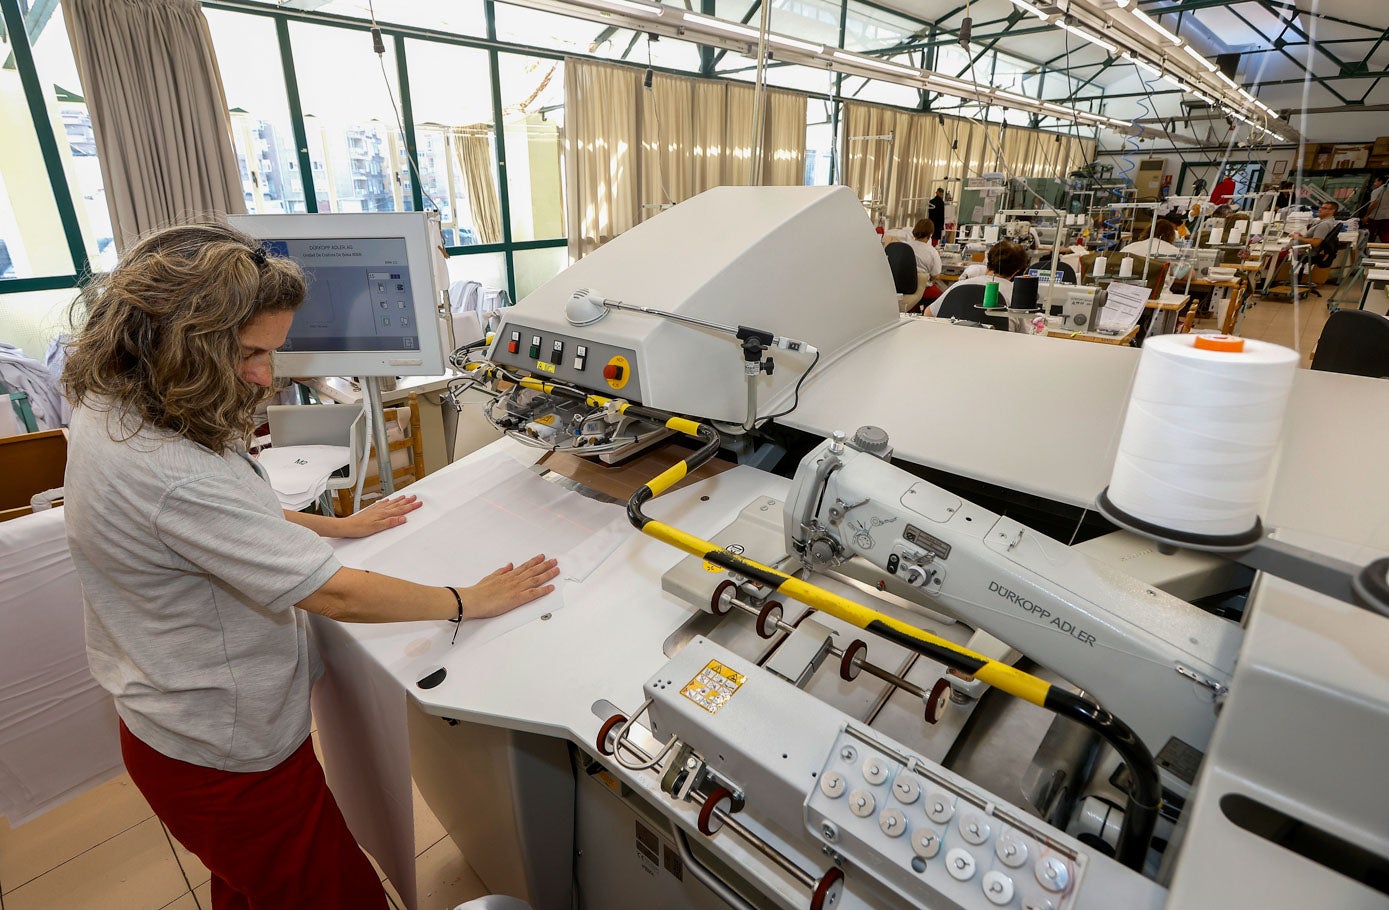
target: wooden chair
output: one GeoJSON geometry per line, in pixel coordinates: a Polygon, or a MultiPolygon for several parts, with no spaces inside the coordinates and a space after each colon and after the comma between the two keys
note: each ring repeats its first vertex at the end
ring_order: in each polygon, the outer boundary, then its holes
{"type": "Polygon", "coordinates": [[[67,451],[67,431],[62,428],[0,438],[0,522],[32,513],[30,501],[34,495],[63,486],[67,451]]]}
{"type": "MultiPolygon", "coordinates": [[[[414,393],[409,394],[406,406],[384,409],[388,430],[388,436],[395,435],[391,432],[403,423],[408,427],[408,432],[388,441],[388,452],[392,454],[401,451],[409,451],[409,460],[401,467],[393,467],[394,458],[388,455],[387,464],[392,464],[392,478],[396,492],[423,477],[425,473],[423,443],[418,396],[414,393]]],[[[362,502],[366,502],[369,496],[378,498],[380,494],[379,462],[375,457],[374,439],[371,446],[372,459],[363,482],[362,502]]],[[[352,513],[352,489],[336,491],[336,513],[344,516],[352,513]]]]}

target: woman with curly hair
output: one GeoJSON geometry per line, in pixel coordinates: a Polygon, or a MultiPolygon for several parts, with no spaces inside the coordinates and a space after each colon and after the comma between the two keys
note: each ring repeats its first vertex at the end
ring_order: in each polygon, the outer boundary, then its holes
{"type": "Polygon", "coordinates": [[[253,413],[272,385],[271,353],[282,345],[305,294],[304,276],[292,261],[267,255],[257,240],[217,222],[173,227],[147,235],[126,252],[116,268],[86,285],[76,305],[87,317],[70,349],[63,378],[74,412],[65,485],[67,535],[84,594],[89,661],[94,676],[116,699],[123,757],[133,780],[166,826],[211,870],[214,908],[385,908],[387,897],[329,793],[310,741],[310,689],[322,670],[307,638],[307,610],[341,621],[462,620],[498,615],[550,592],[558,568],[542,555],[498,570],[472,586],[432,587],[341,566],[323,537],[361,537],[398,525],[420,504],[412,496],[389,499],[345,519],[285,512],[246,447],[253,413]]]}

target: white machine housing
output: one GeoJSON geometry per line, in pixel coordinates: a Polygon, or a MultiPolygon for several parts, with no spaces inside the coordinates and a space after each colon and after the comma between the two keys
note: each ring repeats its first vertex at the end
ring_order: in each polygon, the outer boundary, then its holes
{"type": "Polygon", "coordinates": [[[943,611],[987,632],[1062,675],[1130,724],[1153,752],[1205,750],[1215,725],[1218,699],[1228,690],[1240,641],[1239,628],[1014,521],[974,505],[871,454],[825,442],[803,458],[785,508],[787,546],[817,568],[858,557],[876,566],[884,579],[906,582],[892,589],[928,609],[943,611]]]}
{"type": "MultiPolygon", "coordinates": [[[[898,323],[897,298],[883,251],[854,193],[846,187],[717,187],[691,199],[616,237],[504,312],[489,357],[494,363],[665,411],[728,422],[744,422],[749,408],[741,346],[732,336],[650,314],[613,310],[589,326],[575,326],[565,318],[565,308],[577,290],[586,289],[603,298],[716,323],[790,334],[820,350],[822,366],[838,352],[898,323]],[[620,379],[604,379],[603,368],[610,364],[623,366],[620,379]],[[794,261],[795,269],[777,267],[794,261]]],[[[769,413],[790,397],[792,386],[811,362],[808,355],[777,350],[775,373],[757,377],[759,414],[769,413]]]]}
{"type": "Polygon", "coordinates": [[[1047,312],[1050,313],[1052,308],[1060,306],[1062,320],[1062,328],[1066,331],[1092,331],[1096,323],[1101,298],[1098,287],[1061,284],[1052,284],[1046,287],[1047,299],[1047,312]]]}

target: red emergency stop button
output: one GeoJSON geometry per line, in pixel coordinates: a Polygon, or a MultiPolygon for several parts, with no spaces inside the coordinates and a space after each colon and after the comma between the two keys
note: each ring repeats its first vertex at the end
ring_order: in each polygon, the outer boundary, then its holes
{"type": "Polygon", "coordinates": [[[620,381],[623,377],[623,366],[616,364],[610,363],[604,366],[602,373],[604,379],[614,381],[620,381]]]}

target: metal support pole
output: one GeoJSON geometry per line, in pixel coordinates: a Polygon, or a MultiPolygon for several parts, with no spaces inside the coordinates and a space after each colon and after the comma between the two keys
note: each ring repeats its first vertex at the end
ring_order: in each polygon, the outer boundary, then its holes
{"type": "Polygon", "coordinates": [[[379,377],[361,377],[359,383],[365,395],[370,412],[373,429],[373,443],[376,449],[378,471],[382,495],[389,495],[395,492],[391,466],[391,460],[384,415],[379,377]]]}

